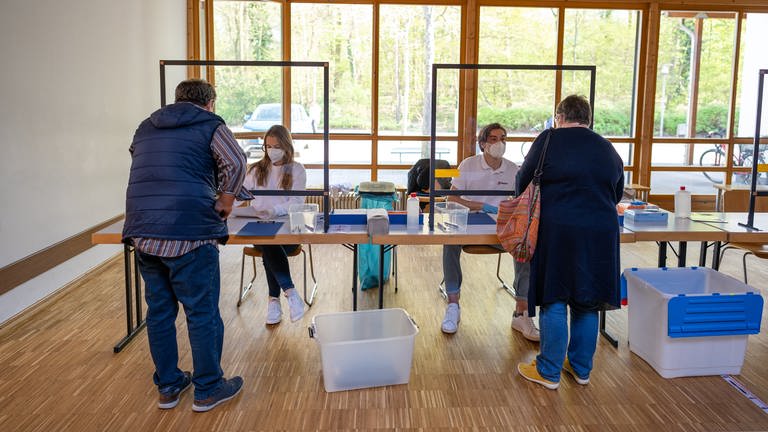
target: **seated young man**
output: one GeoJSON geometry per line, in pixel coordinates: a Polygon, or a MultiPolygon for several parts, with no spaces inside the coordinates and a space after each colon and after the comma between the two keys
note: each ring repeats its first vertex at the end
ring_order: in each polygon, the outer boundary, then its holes
{"type": "MultiPolygon", "coordinates": [[[[503,157],[506,147],[506,130],[497,122],[484,127],[478,134],[478,142],[482,153],[466,158],[459,166],[460,176],[453,179],[451,190],[515,190],[515,179],[518,169],[517,165],[503,157]]],[[[459,303],[462,274],[460,260],[462,245],[444,245],[443,250],[443,267],[445,287],[449,302],[441,328],[444,333],[451,334],[457,332],[460,319],[460,308],[459,303]]],[[[515,262],[515,273],[514,286],[516,293],[516,309],[513,315],[512,328],[522,333],[525,338],[534,341],[539,341],[539,332],[527,312],[528,306],[527,300],[529,281],[529,264],[515,262]]],[[[489,213],[497,213],[499,203],[506,197],[502,196],[449,196],[448,200],[457,202],[469,208],[471,212],[483,211],[489,213]]]]}

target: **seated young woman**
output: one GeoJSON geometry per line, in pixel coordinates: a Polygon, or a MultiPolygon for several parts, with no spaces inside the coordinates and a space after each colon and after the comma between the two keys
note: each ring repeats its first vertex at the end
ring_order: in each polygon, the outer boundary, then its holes
{"type": "MultiPolygon", "coordinates": [[[[294,148],[290,131],[282,125],[274,125],[266,133],[264,139],[264,157],[249,167],[243,185],[247,190],[306,190],[306,171],[302,164],[294,161],[294,148]]],[[[297,249],[300,245],[254,245],[261,250],[268,285],[269,299],[266,320],[266,324],[278,324],[282,318],[282,311],[280,295],[282,291],[287,299],[291,321],[296,321],[302,318],[305,312],[303,300],[295,288],[290,272],[288,255],[297,249]]],[[[263,219],[271,219],[275,217],[287,215],[290,204],[302,204],[306,198],[300,196],[260,196],[248,202],[249,213],[263,219]]]]}

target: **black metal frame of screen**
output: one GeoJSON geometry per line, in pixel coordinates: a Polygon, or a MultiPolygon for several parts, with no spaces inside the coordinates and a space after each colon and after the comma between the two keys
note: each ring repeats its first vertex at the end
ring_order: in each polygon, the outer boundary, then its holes
{"type": "MultiPolygon", "coordinates": [[[[555,71],[582,71],[590,73],[589,101],[594,119],[594,107],[596,66],[572,65],[524,65],[502,64],[433,64],[432,69],[430,122],[431,120],[430,171],[430,185],[434,185],[435,179],[436,121],[437,89],[437,83],[438,71],[442,69],[453,70],[532,70],[555,71]]],[[[430,205],[429,220],[429,230],[434,232],[434,202],[435,196],[461,195],[474,196],[503,196],[514,195],[516,191],[492,190],[436,190],[430,187],[429,201],[430,205]]],[[[594,125],[590,124],[590,129],[594,125]]]]}
{"type": "Polygon", "coordinates": [[[765,76],[768,74],[768,69],[760,69],[759,72],[757,98],[755,129],[753,141],[754,147],[753,153],[752,174],[750,193],[750,199],[747,223],[738,223],[742,226],[759,231],[760,229],[754,226],[754,215],[757,196],[768,196],[768,191],[758,191],[757,186],[759,162],[757,157],[760,153],[760,138],[761,124],[763,96],[765,76]]]}
{"type": "Polygon", "coordinates": [[[285,196],[322,196],[324,207],[323,230],[327,233],[329,226],[329,147],[329,62],[289,61],[233,61],[211,60],[160,60],[160,80],[161,106],[166,106],[166,91],[165,66],[235,66],[258,67],[304,67],[323,68],[323,130],[324,152],[324,181],[322,190],[305,190],[301,191],[285,190],[250,190],[253,195],[272,196],[276,195],[285,196]]]}

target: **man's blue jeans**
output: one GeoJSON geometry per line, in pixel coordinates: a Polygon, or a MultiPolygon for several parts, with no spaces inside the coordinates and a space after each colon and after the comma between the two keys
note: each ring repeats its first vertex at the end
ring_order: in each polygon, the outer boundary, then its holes
{"type": "Polygon", "coordinates": [[[576,374],[582,378],[588,378],[593,366],[593,356],[596,348],[599,320],[597,308],[588,306],[570,306],[570,342],[567,315],[568,307],[564,301],[541,306],[539,314],[540,336],[540,354],[536,357],[537,368],[540,375],[550,381],[559,382],[562,368],[567,353],[568,359],[576,374]]]}
{"type": "Polygon", "coordinates": [[[175,324],[180,302],[183,306],[186,317],[194,371],[192,380],[195,386],[195,400],[207,399],[223,380],[223,373],[220,365],[223,341],[223,324],[219,310],[220,279],[219,264],[219,251],[215,245],[204,245],[179,257],[167,258],[150,255],[138,252],[139,268],[145,283],[145,299],[148,307],[146,321],[150,349],[156,370],[153,376],[154,383],[159,387],[178,386],[183,382],[183,373],[178,367],[178,350],[175,324]]]}
{"type": "Polygon", "coordinates": [[[291,277],[288,259],[288,255],[296,250],[300,246],[296,245],[265,245],[259,246],[253,245],[262,251],[262,259],[266,275],[267,285],[268,283],[269,296],[274,297],[279,297],[281,290],[287,290],[295,287],[291,277]]]}

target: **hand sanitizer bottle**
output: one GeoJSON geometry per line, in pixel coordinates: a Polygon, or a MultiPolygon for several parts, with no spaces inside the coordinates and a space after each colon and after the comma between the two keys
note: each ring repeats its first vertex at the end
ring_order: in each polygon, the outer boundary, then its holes
{"type": "Polygon", "coordinates": [[[675,212],[675,218],[686,218],[690,216],[691,210],[691,193],[685,189],[685,186],[681,186],[679,190],[675,192],[674,200],[675,212]]]}
{"type": "Polygon", "coordinates": [[[420,211],[419,206],[419,201],[417,197],[416,193],[412,193],[407,200],[406,206],[407,214],[407,229],[418,229],[419,225],[419,215],[420,211]]]}

